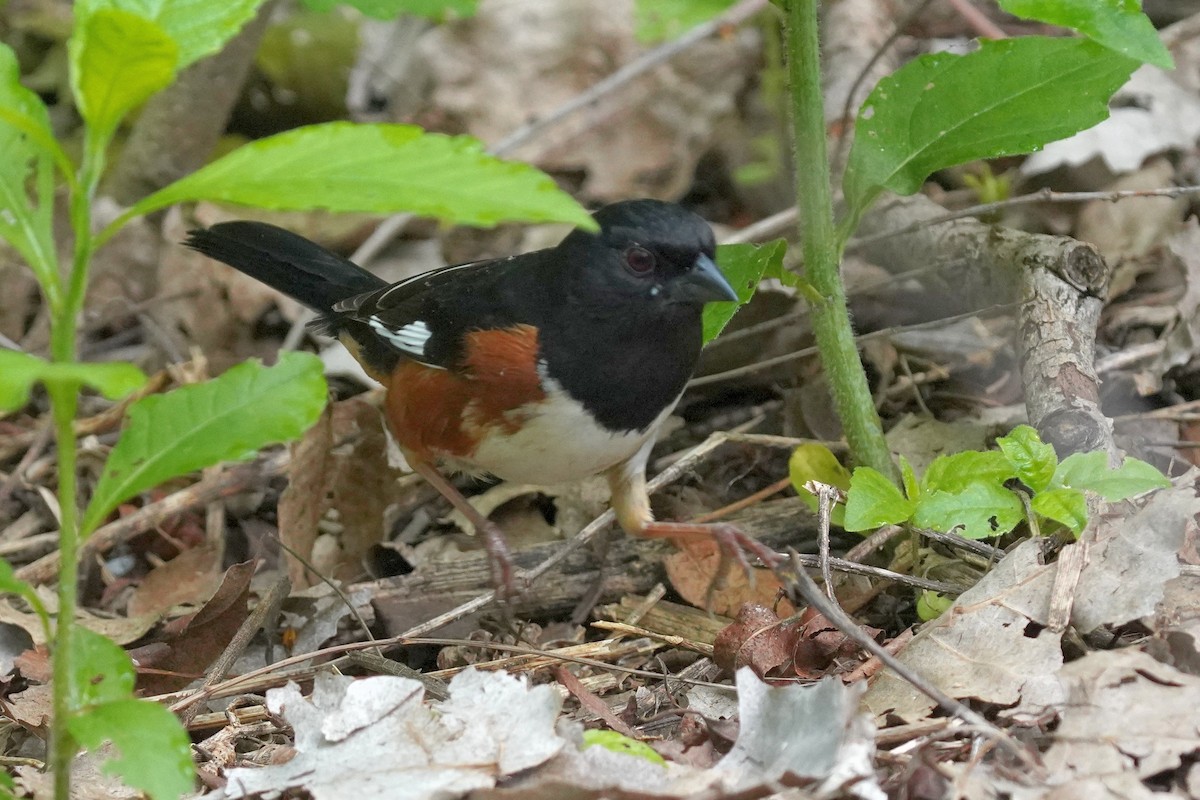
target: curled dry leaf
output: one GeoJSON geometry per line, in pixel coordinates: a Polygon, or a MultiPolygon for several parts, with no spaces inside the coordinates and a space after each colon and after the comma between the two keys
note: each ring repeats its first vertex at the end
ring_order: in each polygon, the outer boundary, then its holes
{"type": "Polygon", "coordinates": [[[230,566],[214,596],[194,615],[178,619],[167,625],[163,632],[163,641],[155,643],[168,645],[168,650],[143,651],[148,655],[141,668],[154,671],[139,671],[138,688],[144,694],[152,695],[178,690],[199,676],[224,650],[247,616],[250,585],[255,569],[253,561],[230,566]]]}

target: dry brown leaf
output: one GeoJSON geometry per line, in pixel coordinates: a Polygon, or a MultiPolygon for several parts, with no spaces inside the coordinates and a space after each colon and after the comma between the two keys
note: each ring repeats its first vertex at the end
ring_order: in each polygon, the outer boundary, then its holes
{"type": "MultiPolygon", "coordinates": [[[[710,540],[692,540],[679,543],[679,551],[668,556],[665,561],[668,578],[675,589],[686,601],[698,607],[705,607],[710,587],[717,576],[721,560],[717,545],[710,540]]],[[[782,585],[771,571],[764,569],[752,569],[753,581],[734,564],[730,568],[723,584],[713,594],[711,612],[733,617],[745,602],[765,606],[774,606],[782,585]]],[[[794,613],[794,609],[788,601],[784,600],[779,603],[780,612],[786,615],[794,613]]]]}
{"type": "Polygon", "coordinates": [[[743,666],[749,666],[760,677],[777,676],[791,664],[800,633],[800,626],[794,623],[782,625],[780,618],[768,607],[747,602],[739,610],[735,621],[720,632],[714,642],[713,655],[714,662],[727,672],[731,673],[743,666]]]}
{"type": "Polygon", "coordinates": [[[304,435],[299,442],[291,446],[292,457],[288,467],[288,484],[281,495],[278,507],[279,540],[285,545],[284,554],[289,579],[296,589],[306,588],[319,580],[300,559],[311,563],[318,524],[328,508],[328,493],[334,477],[332,452],[333,438],[333,406],[327,406],[320,418],[304,435]]]}
{"type": "Polygon", "coordinates": [[[152,666],[153,672],[139,670],[138,688],[143,694],[153,695],[177,690],[184,687],[201,674],[208,665],[220,655],[247,616],[250,585],[255,569],[254,561],[232,565],[226,572],[223,581],[211,599],[194,615],[174,621],[164,629],[165,643],[170,646],[152,666]]]}
{"type": "Polygon", "coordinates": [[[184,551],[171,560],[151,570],[133,592],[128,602],[127,611],[130,616],[149,614],[161,615],[178,605],[185,604],[198,605],[212,597],[221,580],[220,555],[216,546],[206,545],[184,551]]]}

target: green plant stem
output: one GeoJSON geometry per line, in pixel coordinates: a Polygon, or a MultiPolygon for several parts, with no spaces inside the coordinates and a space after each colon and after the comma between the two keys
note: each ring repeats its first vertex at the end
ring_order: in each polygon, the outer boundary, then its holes
{"type": "MultiPolygon", "coordinates": [[[[58,601],[53,659],[53,717],[50,762],[54,775],[55,797],[59,800],[70,800],[71,764],[76,749],[66,723],[72,711],[70,693],[73,656],[71,645],[77,600],[79,529],[79,519],[76,483],[76,440],[74,421],[77,412],[79,385],[72,383],[58,383],[48,386],[56,434],[58,465],[58,496],[60,508],[60,549],[58,601]]],[[[80,180],[71,196],[69,213],[74,235],[74,254],[65,299],[52,320],[51,353],[53,361],[67,363],[75,361],[77,354],[77,327],[85,296],[93,242],[90,231],[91,204],[102,163],[103,144],[89,141],[84,158],[80,180]]]]}
{"type": "Polygon", "coordinates": [[[77,581],[78,518],[76,490],[76,438],[74,426],[78,396],[78,385],[57,383],[48,387],[55,427],[58,452],[58,493],[61,523],[58,601],[53,658],[53,717],[50,762],[54,777],[55,797],[64,800],[70,797],[71,763],[75,750],[66,722],[71,712],[69,687],[71,683],[72,665],[71,641],[76,603],[77,581]]]}
{"type": "Polygon", "coordinates": [[[854,338],[839,268],[844,241],[835,234],[820,71],[818,28],[818,0],[788,0],[787,37],[793,114],[796,179],[806,277],[820,299],[809,299],[815,336],[836,408],[853,455],[860,464],[871,466],[899,485],[900,475],[891,458],[854,338]]]}

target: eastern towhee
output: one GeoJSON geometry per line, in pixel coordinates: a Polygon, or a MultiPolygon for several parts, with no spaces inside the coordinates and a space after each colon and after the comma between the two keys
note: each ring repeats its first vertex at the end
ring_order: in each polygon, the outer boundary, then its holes
{"type": "Polygon", "coordinates": [[[748,568],[745,551],[774,566],[779,556],[732,525],[654,521],[646,489],[645,468],[658,431],[678,401],[701,353],[703,304],[738,299],[714,261],[715,239],[707,222],[677,205],[647,199],[610,204],[594,214],[600,232],[573,231],[558,246],[521,255],[443,267],[391,285],[355,264],[295,234],[265,223],[237,221],[191,232],[185,244],[259,280],[319,312],[314,328],[336,336],[387,391],[385,409],[388,423],[410,465],[467,517],[483,537],[499,591],[513,589],[509,549],[499,528],[474,509],[437,467],[535,484],[563,483],[603,472],[609,481],[616,518],[626,532],[642,537],[713,537],[726,557],[748,568]]]}

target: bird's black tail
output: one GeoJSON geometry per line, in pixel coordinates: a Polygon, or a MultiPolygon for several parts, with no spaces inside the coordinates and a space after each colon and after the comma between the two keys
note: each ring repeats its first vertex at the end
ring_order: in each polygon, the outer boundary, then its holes
{"type": "Polygon", "coordinates": [[[347,298],[381,288],[386,282],[355,264],[298,235],[269,224],[249,221],[233,221],[191,231],[184,243],[189,247],[235,268],[325,315],[329,315],[334,304],[347,298]]]}

